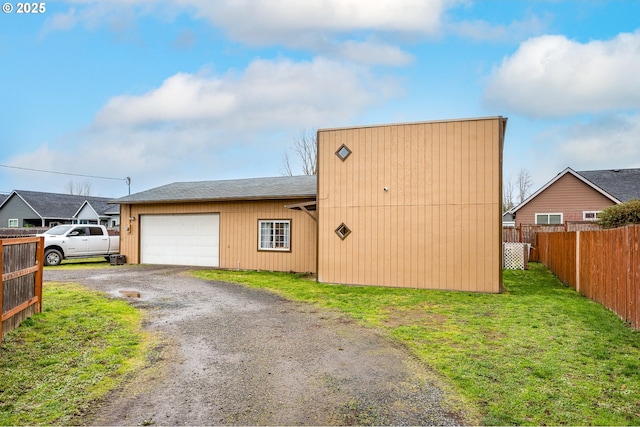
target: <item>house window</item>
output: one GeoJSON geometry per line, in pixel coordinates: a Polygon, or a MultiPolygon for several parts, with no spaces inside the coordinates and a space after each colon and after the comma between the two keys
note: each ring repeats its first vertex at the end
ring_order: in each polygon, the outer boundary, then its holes
{"type": "Polygon", "coordinates": [[[19,225],[19,220],[17,219],[9,219],[8,222],[8,227],[13,228],[17,228],[19,225]]]}
{"type": "Polygon", "coordinates": [[[584,211],[583,214],[583,220],[586,221],[594,221],[598,219],[599,219],[601,211],[584,211]]]}
{"type": "Polygon", "coordinates": [[[291,220],[258,220],[258,231],[259,235],[258,242],[258,250],[271,251],[290,251],[290,232],[291,220]]]}
{"type": "Polygon", "coordinates": [[[563,213],[546,213],[544,214],[536,214],[535,219],[536,217],[536,225],[558,225],[563,224],[563,213]]]}

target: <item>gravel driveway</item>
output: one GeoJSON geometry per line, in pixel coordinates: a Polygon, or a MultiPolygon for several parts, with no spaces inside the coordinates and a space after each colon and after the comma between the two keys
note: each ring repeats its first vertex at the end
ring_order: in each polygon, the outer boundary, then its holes
{"type": "Polygon", "coordinates": [[[457,425],[465,423],[468,418],[445,405],[443,392],[434,385],[432,373],[400,346],[336,313],[304,304],[290,302],[267,292],[221,282],[209,282],[188,276],[186,268],[158,266],[119,266],[106,268],[74,270],[46,269],[44,281],[69,281],[83,284],[121,298],[121,290],[140,292],[140,298],[128,298],[132,304],[148,311],[147,329],[159,334],[163,339],[152,365],[131,382],[111,395],[80,422],[95,425],[296,425],[457,425]]]}

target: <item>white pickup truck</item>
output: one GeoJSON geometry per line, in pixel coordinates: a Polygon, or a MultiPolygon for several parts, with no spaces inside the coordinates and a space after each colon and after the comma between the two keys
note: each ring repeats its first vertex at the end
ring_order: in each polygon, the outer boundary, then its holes
{"type": "Polygon", "coordinates": [[[119,253],[119,236],[110,236],[107,230],[104,226],[96,225],[76,224],[78,225],[58,225],[37,236],[44,236],[45,255],[44,256],[44,264],[48,266],[55,266],[60,264],[63,259],[73,258],[99,257],[103,256],[108,260],[110,255],[119,253]]]}

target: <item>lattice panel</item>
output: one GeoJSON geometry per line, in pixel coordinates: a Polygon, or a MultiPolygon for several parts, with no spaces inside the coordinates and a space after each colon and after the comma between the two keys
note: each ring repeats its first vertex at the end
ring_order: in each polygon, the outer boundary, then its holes
{"type": "Polygon", "coordinates": [[[521,243],[503,242],[503,269],[518,269],[523,270],[528,269],[528,263],[529,245],[525,243],[521,243]]]}

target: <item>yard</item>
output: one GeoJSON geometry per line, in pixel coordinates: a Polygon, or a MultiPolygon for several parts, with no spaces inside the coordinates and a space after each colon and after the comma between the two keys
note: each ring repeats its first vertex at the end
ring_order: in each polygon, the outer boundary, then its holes
{"type": "MultiPolygon", "coordinates": [[[[192,273],[200,278],[234,282],[269,290],[287,298],[341,311],[364,325],[401,342],[436,372],[454,393],[461,394],[472,412],[478,412],[484,425],[640,425],[640,333],[624,325],[614,314],[559,283],[546,268],[538,264],[530,264],[530,271],[505,271],[505,292],[499,295],[318,284],[296,274],[203,270],[192,273]]],[[[36,353],[33,335],[54,326],[56,336],[79,337],[78,328],[87,323],[87,310],[73,310],[65,287],[45,282],[45,311],[6,337],[0,349],[0,385],[0,424],[67,424],[97,397],[119,382],[133,364],[125,358],[116,362],[122,368],[104,375],[101,371],[114,354],[114,346],[125,346],[129,354],[139,356],[139,318],[131,322],[131,333],[113,342],[101,340],[96,362],[85,363],[90,350],[96,348],[95,326],[91,326],[86,339],[70,338],[63,347],[72,349],[70,359],[62,359],[51,341],[36,353]],[[20,386],[46,374],[57,380],[46,389],[20,386]],[[40,397],[53,394],[55,406],[46,406],[40,397]],[[20,352],[28,352],[29,357],[15,358],[20,352]],[[64,315],[64,322],[54,315],[64,315]]],[[[92,310],[91,323],[104,320],[106,325],[112,325],[113,310],[92,310]]],[[[91,267],[108,267],[108,263],[94,262],[91,267]]]]}
{"type": "Polygon", "coordinates": [[[348,287],[314,283],[288,274],[214,271],[196,273],[199,277],[237,282],[274,291],[290,299],[309,302],[345,312],[363,324],[405,344],[421,359],[448,380],[458,392],[480,411],[484,425],[640,425],[640,333],[624,325],[613,313],[564,286],[542,265],[533,263],[528,271],[504,271],[505,292],[499,295],[459,292],[410,290],[369,287],[348,287]]]}

